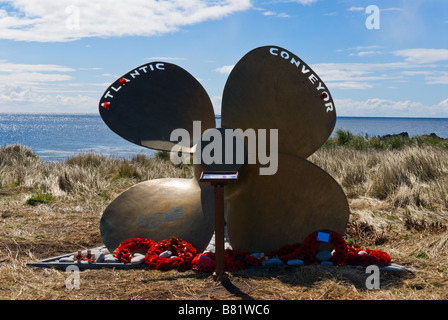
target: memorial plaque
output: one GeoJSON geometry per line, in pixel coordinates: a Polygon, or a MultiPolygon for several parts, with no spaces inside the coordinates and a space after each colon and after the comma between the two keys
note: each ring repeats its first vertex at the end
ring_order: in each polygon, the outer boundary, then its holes
{"type": "Polygon", "coordinates": [[[200,178],[200,181],[206,182],[213,181],[224,181],[222,182],[237,180],[238,178],[238,172],[203,172],[200,178]]]}

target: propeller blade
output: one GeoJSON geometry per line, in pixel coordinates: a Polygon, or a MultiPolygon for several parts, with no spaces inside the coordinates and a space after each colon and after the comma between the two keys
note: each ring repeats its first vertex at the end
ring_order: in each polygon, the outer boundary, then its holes
{"type": "Polygon", "coordinates": [[[330,136],[336,123],[336,113],[330,92],[323,82],[313,70],[299,58],[285,49],[274,46],[263,46],[255,49],[246,54],[235,66],[231,72],[225,85],[222,100],[221,122],[223,127],[246,129],[278,129],[278,151],[295,155],[306,158],[316,151],[330,136]]]}
{"type": "Polygon", "coordinates": [[[305,237],[317,230],[328,229],[343,234],[349,219],[349,206],[344,192],[338,183],[325,171],[308,161],[299,157],[285,154],[278,154],[278,172],[273,175],[259,175],[259,165],[245,165],[239,171],[239,178],[238,183],[226,185],[225,194],[225,208],[229,239],[233,248],[250,252],[270,252],[288,244],[301,243],[305,237]]]}
{"type": "Polygon", "coordinates": [[[110,86],[106,90],[99,102],[99,112],[102,118],[111,130],[125,139],[138,145],[157,150],[171,151],[173,146],[181,142],[184,147],[183,151],[190,152],[205,129],[216,127],[213,107],[209,97],[202,85],[190,74],[179,66],[164,62],[152,62],[138,67],[127,73],[118,79],[110,86]],[[170,140],[171,134],[174,129],[186,129],[190,136],[190,141],[179,141],[177,136],[174,142],[170,140]],[[193,133],[193,121],[201,121],[201,132],[193,133]]]}
{"type": "Polygon", "coordinates": [[[125,240],[133,238],[149,238],[155,241],[166,240],[173,237],[177,237],[189,242],[200,252],[204,251],[211,239],[214,231],[214,199],[213,188],[206,186],[200,187],[196,179],[165,178],[146,181],[135,185],[120,195],[108,205],[101,218],[100,229],[103,242],[111,253],[125,240]]]}

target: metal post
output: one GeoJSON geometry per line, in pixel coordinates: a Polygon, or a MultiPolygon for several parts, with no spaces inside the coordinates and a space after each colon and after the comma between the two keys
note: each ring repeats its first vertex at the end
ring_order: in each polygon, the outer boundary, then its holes
{"type": "Polygon", "coordinates": [[[222,280],[227,279],[227,275],[225,271],[225,255],[224,232],[224,183],[214,183],[215,205],[215,271],[213,276],[215,280],[222,280]]]}
{"type": "Polygon", "coordinates": [[[228,279],[228,275],[225,271],[225,253],[224,230],[225,221],[224,216],[224,186],[230,181],[236,181],[238,178],[238,171],[215,171],[211,172],[201,172],[200,182],[210,182],[214,189],[215,217],[215,271],[213,275],[214,280],[222,281],[228,279]]]}

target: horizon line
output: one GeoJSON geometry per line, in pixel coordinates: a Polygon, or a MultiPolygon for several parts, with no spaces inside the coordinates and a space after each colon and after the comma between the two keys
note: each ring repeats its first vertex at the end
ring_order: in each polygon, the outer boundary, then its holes
{"type": "MultiPolygon", "coordinates": [[[[336,118],[379,118],[386,119],[384,118],[397,119],[448,119],[448,116],[437,117],[419,116],[397,116],[365,115],[342,115],[340,116],[336,116],[336,118]]],[[[60,112],[2,112],[0,111],[0,115],[63,115],[67,116],[72,115],[86,115],[90,116],[94,115],[99,116],[101,115],[99,113],[79,112],[80,113],[72,112],[68,113],[60,112]]],[[[215,119],[221,119],[223,115],[215,115],[215,119]]]]}

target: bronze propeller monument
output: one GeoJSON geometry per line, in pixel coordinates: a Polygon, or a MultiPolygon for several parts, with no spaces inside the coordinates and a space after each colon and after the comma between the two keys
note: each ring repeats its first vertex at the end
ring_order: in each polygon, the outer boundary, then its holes
{"type": "MultiPolygon", "coordinates": [[[[206,92],[196,79],[186,71],[176,65],[163,62],[154,62],[138,67],[119,78],[107,89],[100,101],[100,114],[104,121],[114,132],[133,143],[153,149],[169,151],[179,142],[170,140],[171,132],[180,127],[191,133],[191,140],[186,148],[193,147],[196,143],[193,133],[193,121],[201,121],[202,130],[215,127],[215,119],[212,104],[206,92]]],[[[175,236],[189,240],[198,250],[205,249],[213,234],[213,190],[209,188],[201,188],[197,179],[158,179],[139,183],[123,193],[108,206],[103,214],[100,225],[100,229],[104,244],[112,253],[123,240],[139,237],[148,238],[158,241],[175,236]]]]}
{"type": "MultiPolygon", "coordinates": [[[[285,245],[303,241],[306,236],[317,230],[331,230],[343,234],[349,217],[349,208],[345,194],[337,182],[326,172],[306,159],[318,149],[330,136],[336,123],[336,110],[329,90],[315,72],[299,58],[287,50],[276,46],[264,46],[250,51],[236,64],[229,76],[223,92],[221,126],[242,132],[245,140],[249,144],[249,131],[271,133],[271,139],[257,137],[257,150],[247,149],[247,158],[239,170],[239,179],[225,188],[225,213],[230,243],[234,249],[256,252],[269,252],[285,245]],[[265,159],[268,152],[275,165],[269,169],[264,161],[252,162],[249,159],[265,159]]],[[[209,97],[197,80],[186,71],[176,65],[164,62],[153,62],[136,68],[116,80],[104,93],[99,104],[99,112],[110,129],[125,139],[142,146],[153,149],[170,151],[181,142],[169,139],[173,130],[182,129],[189,133],[190,141],[182,141],[182,152],[198,153],[196,146],[205,132],[215,127],[215,117],[209,97]],[[201,122],[201,132],[194,132],[194,123],[201,122]]],[[[213,234],[214,216],[214,193],[209,184],[200,181],[201,173],[205,171],[201,164],[195,163],[195,176],[191,179],[156,179],[137,184],[120,195],[106,208],[101,219],[100,228],[104,244],[112,251],[124,240],[137,237],[150,238],[157,241],[175,236],[191,243],[200,252],[205,249],[213,234]]]]}

